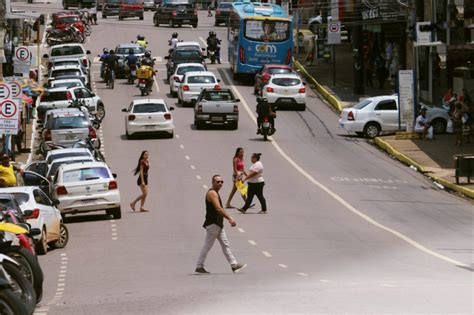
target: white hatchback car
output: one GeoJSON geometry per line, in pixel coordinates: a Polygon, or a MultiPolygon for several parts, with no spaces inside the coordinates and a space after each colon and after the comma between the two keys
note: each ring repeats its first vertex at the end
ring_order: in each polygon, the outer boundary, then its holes
{"type": "Polygon", "coordinates": [[[38,187],[32,186],[4,188],[0,189],[0,193],[5,193],[12,194],[18,203],[28,223],[34,228],[40,229],[42,233],[33,237],[35,244],[35,249],[38,254],[46,254],[48,249],[48,245],[54,248],[64,248],[68,241],[69,235],[66,226],[63,224],[60,212],[56,207],[57,202],[51,201],[47,195],[38,187]]]}
{"type": "MultiPolygon", "coordinates": [[[[373,138],[377,136],[382,132],[391,132],[399,130],[398,117],[398,95],[387,95],[368,98],[361,101],[352,107],[343,109],[339,122],[339,126],[350,133],[355,133],[361,136],[363,135],[369,138],[373,138]]],[[[431,107],[427,107],[427,118],[431,123],[435,133],[441,133],[445,132],[449,116],[447,111],[443,108],[431,107]]],[[[406,130],[406,124],[402,120],[401,125],[402,130],[406,130]]]]}
{"type": "Polygon", "coordinates": [[[58,207],[63,215],[105,210],[107,215],[111,215],[116,219],[121,219],[120,194],[116,179],[116,175],[112,173],[108,166],[103,162],[86,162],[80,163],[61,165],[58,170],[52,185],[52,197],[59,200],[58,207]]]}
{"type": "Polygon", "coordinates": [[[170,76],[169,82],[170,88],[170,93],[174,98],[175,96],[176,98],[179,87],[181,84],[181,80],[182,80],[185,73],[193,71],[207,71],[207,70],[206,66],[200,63],[181,63],[183,64],[178,64],[176,68],[174,73],[170,76]]]}
{"type": "Polygon", "coordinates": [[[51,81],[59,79],[65,79],[78,78],[83,81],[84,85],[90,88],[89,78],[82,65],[62,65],[60,66],[55,66],[50,69],[49,73],[49,77],[48,81],[51,81]]]}
{"type": "Polygon", "coordinates": [[[125,118],[125,131],[128,140],[133,135],[140,133],[147,134],[153,133],[154,134],[163,132],[168,134],[169,138],[173,138],[174,132],[174,124],[172,115],[170,111],[175,109],[172,107],[168,107],[166,103],[163,99],[139,99],[132,101],[128,108],[123,108],[122,111],[126,113],[125,118]]]}
{"type": "Polygon", "coordinates": [[[191,103],[192,101],[197,99],[203,89],[207,88],[212,89],[216,89],[221,88],[219,84],[220,80],[210,71],[201,71],[195,72],[186,72],[178,89],[178,103],[181,104],[191,103]]]}
{"type": "Polygon", "coordinates": [[[262,97],[267,99],[268,103],[288,107],[294,107],[298,110],[306,110],[306,91],[305,84],[298,74],[290,73],[286,74],[275,74],[271,76],[267,84],[262,89],[262,97]]]}

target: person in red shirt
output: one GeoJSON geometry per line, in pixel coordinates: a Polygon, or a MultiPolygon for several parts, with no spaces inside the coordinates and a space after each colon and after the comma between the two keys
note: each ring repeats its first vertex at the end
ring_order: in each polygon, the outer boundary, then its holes
{"type": "Polygon", "coordinates": [[[141,201],[140,212],[148,212],[149,210],[144,207],[148,192],[148,180],[149,160],[148,162],[149,155],[148,151],[144,150],[141,154],[138,161],[137,166],[134,170],[134,175],[139,175],[137,181],[137,185],[140,187],[142,194],[132,201],[130,204],[131,209],[135,212],[135,207],[136,203],[140,200],[141,201]]]}

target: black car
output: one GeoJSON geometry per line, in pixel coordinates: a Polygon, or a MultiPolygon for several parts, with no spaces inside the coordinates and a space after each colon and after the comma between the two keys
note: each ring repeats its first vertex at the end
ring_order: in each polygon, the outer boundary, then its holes
{"type": "Polygon", "coordinates": [[[165,59],[168,59],[167,66],[167,79],[173,74],[175,70],[177,65],[181,63],[203,63],[204,58],[200,50],[194,49],[180,49],[178,48],[172,52],[170,56],[165,56],[165,59]]]}
{"type": "Polygon", "coordinates": [[[215,12],[215,26],[217,26],[222,23],[226,24],[227,26],[230,13],[232,10],[232,3],[230,2],[220,2],[215,12]]]}
{"type": "Polygon", "coordinates": [[[177,26],[181,27],[181,26],[186,24],[196,28],[198,24],[198,16],[193,4],[191,3],[165,3],[157,9],[154,15],[153,20],[155,26],[159,26],[161,24],[167,24],[171,27],[177,26]]]}

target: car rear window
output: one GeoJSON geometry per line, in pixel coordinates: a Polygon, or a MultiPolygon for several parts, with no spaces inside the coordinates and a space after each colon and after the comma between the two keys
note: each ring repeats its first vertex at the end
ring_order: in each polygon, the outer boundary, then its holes
{"type": "Polygon", "coordinates": [[[58,66],[75,65],[80,65],[80,62],[77,60],[69,60],[67,61],[55,61],[53,62],[54,66],[58,66]]]}
{"type": "Polygon", "coordinates": [[[216,81],[214,77],[212,76],[201,75],[197,76],[189,76],[187,82],[190,83],[216,83],[216,81]]]}
{"type": "Polygon", "coordinates": [[[88,128],[88,121],[82,116],[70,116],[68,117],[58,117],[53,119],[51,123],[51,128],[49,128],[53,130],[62,129],[69,129],[84,128],[88,128]]]}
{"type": "Polygon", "coordinates": [[[205,92],[204,93],[202,99],[206,100],[207,101],[233,101],[233,98],[229,91],[207,91],[205,92]]]}
{"type": "Polygon", "coordinates": [[[196,50],[182,49],[184,50],[176,50],[173,56],[173,59],[179,59],[183,60],[190,59],[190,60],[199,59],[202,57],[201,52],[196,50]]]}
{"type": "Polygon", "coordinates": [[[53,161],[57,159],[68,157],[86,156],[90,156],[91,155],[84,151],[85,152],[71,152],[59,153],[52,155],[49,156],[47,160],[48,165],[49,164],[53,161]]]}
{"type": "Polygon", "coordinates": [[[362,109],[368,105],[373,101],[370,100],[364,100],[360,102],[353,106],[354,109],[362,109]]]}
{"type": "Polygon", "coordinates": [[[272,83],[276,85],[283,86],[288,86],[286,87],[292,86],[296,86],[300,84],[301,84],[301,80],[293,78],[274,78],[273,80],[272,78],[272,83]]]}
{"type": "Polygon", "coordinates": [[[51,52],[51,56],[59,56],[78,55],[84,55],[85,53],[81,46],[63,46],[65,47],[61,47],[53,48],[51,52]]]}
{"type": "Polygon", "coordinates": [[[24,193],[14,192],[15,193],[11,193],[20,206],[28,202],[30,198],[29,194],[28,193],[24,193]]]}
{"type": "Polygon", "coordinates": [[[81,74],[82,73],[78,70],[69,69],[67,70],[56,70],[52,71],[51,77],[55,77],[70,76],[80,76],[81,74]]]}
{"type": "Polygon", "coordinates": [[[110,177],[107,168],[103,167],[92,167],[88,168],[85,168],[74,170],[67,171],[63,173],[63,182],[66,183],[72,182],[83,181],[102,179],[109,179],[110,177]]]}
{"type": "Polygon", "coordinates": [[[43,102],[48,102],[61,101],[68,100],[67,93],[67,91],[59,91],[55,92],[49,92],[42,95],[41,100],[43,102]]]}
{"type": "Polygon", "coordinates": [[[134,54],[143,54],[145,53],[145,49],[142,47],[121,47],[117,49],[116,54],[125,55],[131,54],[130,53],[132,50],[134,54]]]}
{"type": "Polygon", "coordinates": [[[148,104],[139,104],[134,106],[133,109],[133,113],[149,113],[162,112],[166,112],[166,108],[164,104],[154,103],[150,103],[148,104]]]}
{"type": "Polygon", "coordinates": [[[187,72],[196,71],[205,71],[205,68],[202,66],[188,66],[184,67],[180,67],[177,72],[178,75],[183,75],[187,72]]]}
{"type": "Polygon", "coordinates": [[[192,9],[194,8],[192,4],[178,4],[180,5],[175,5],[176,10],[179,11],[187,10],[192,9]]]}
{"type": "Polygon", "coordinates": [[[60,166],[64,164],[64,165],[69,164],[87,162],[89,162],[94,161],[90,158],[85,158],[83,159],[79,159],[64,161],[60,162],[52,163],[50,169],[48,173],[48,176],[55,174],[60,166]]]}
{"type": "Polygon", "coordinates": [[[5,198],[1,198],[0,201],[0,211],[9,210],[17,210],[16,206],[15,205],[11,199],[5,198]]]}
{"type": "Polygon", "coordinates": [[[270,74],[284,74],[291,73],[292,71],[291,69],[281,68],[272,68],[268,69],[268,71],[270,74]]]}

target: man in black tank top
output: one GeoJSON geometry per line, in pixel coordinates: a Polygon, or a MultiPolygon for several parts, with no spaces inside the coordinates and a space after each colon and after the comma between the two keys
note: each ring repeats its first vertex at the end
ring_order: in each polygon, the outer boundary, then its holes
{"type": "Polygon", "coordinates": [[[237,262],[230,249],[228,239],[223,227],[224,219],[227,219],[232,227],[236,226],[236,222],[224,209],[218,192],[221,188],[223,184],[222,178],[218,175],[214,175],[212,178],[212,188],[207,191],[205,200],[206,208],[206,217],[203,226],[206,230],[206,236],[205,243],[200,254],[195,271],[198,273],[210,273],[204,269],[204,264],[208,253],[212,247],[216,239],[218,240],[221,245],[224,254],[230,265],[233,272],[237,272],[247,266],[246,264],[238,263],[237,262]]]}

